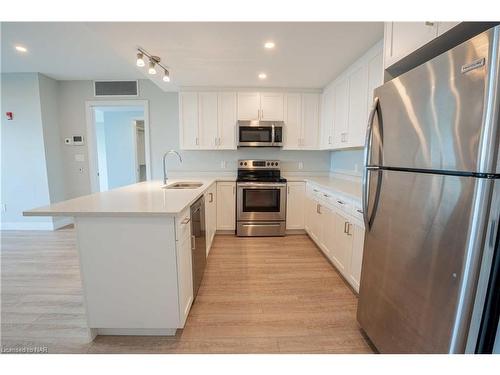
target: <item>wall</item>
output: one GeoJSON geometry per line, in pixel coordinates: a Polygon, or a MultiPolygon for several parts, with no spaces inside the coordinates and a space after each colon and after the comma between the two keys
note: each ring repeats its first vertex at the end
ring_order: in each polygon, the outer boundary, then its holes
{"type": "MultiPolygon", "coordinates": [[[[330,155],[328,151],[287,151],[271,149],[252,149],[250,150],[216,151],[182,151],[183,162],[181,166],[174,158],[168,161],[169,170],[173,172],[177,171],[190,172],[234,172],[236,168],[236,160],[244,158],[275,158],[283,161],[282,165],[283,171],[298,171],[298,163],[303,162],[303,171],[328,173],[330,166],[330,155]],[[226,169],[221,168],[221,161],[227,162],[226,169]]],[[[178,100],[178,94],[173,92],[166,93],[162,91],[153,83],[148,80],[140,80],[140,95],[137,99],[149,101],[150,136],[152,171],[152,179],[162,179],[162,154],[170,149],[179,149],[178,100]]],[[[92,82],[88,81],[59,81],[60,114],[59,118],[63,138],[76,134],[86,134],[85,101],[94,100],[92,82]]],[[[90,193],[90,181],[88,171],[88,159],[87,150],[86,146],[63,146],[64,164],[68,197],[74,197],[90,193]],[[73,156],[77,153],[85,153],[85,162],[76,162],[73,156]],[[84,167],[83,172],[78,171],[80,167],[84,167]]],[[[109,100],[118,100],[114,98],[109,100]]]]}
{"type": "MultiPolygon", "coordinates": [[[[1,172],[2,204],[6,205],[6,211],[2,213],[2,229],[52,229],[52,219],[47,217],[23,217],[22,212],[28,209],[49,204],[50,197],[42,121],[42,114],[40,104],[39,76],[35,73],[1,74],[1,109],[2,113],[1,128],[1,172]],[[7,121],[3,115],[6,111],[12,111],[15,118],[11,121],[7,121]]],[[[52,191],[55,196],[60,193],[57,189],[52,191]]],[[[44,88],[44,96],[51,89],[44,88]]],[[[51,170],[51,176],[58,174],[51,170]]],[[[50,129],[48,133],[52,133],[53,129],[50,129]]]]}
{"type": "Polygon", "coordinates": [[[363,166],[364,162],[364,149],[350,149],[348,150],[340,150],[331,152],[330,163],[330,171],[334,173],[338,173],[343,174],[354,176],[361,176],[363,166]]]}

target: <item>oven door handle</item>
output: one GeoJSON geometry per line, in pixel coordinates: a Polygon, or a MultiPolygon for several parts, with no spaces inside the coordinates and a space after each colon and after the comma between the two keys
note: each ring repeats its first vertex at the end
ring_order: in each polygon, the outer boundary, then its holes
{"type": "Polygon", "coordinates": [[[286,183],[256,183],[246,182],[244,183],[237,183],[238,188],[239,187],[248,188],[252,188],[256,189],[261,188],[270,188],[279,189],[284,188],[286,187],[286,183]]]}

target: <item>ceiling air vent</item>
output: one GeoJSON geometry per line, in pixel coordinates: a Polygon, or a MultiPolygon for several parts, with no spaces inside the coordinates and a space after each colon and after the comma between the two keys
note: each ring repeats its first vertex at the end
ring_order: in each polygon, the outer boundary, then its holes
{"type": "Polygon", "coordinates": [[[96,97],[122,96],[138,96],[138,83],[137,79],[132,81],[94,81],[94,93],[96,97]]]}

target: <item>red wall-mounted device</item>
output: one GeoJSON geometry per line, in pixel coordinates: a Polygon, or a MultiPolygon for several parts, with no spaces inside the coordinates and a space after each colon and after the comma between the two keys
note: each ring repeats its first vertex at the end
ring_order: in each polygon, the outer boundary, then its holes
{"type": "Polygon", "coordinates": [[[13,120],[13,112],[6,112],[6,116],[7,120],[13,120]]]}

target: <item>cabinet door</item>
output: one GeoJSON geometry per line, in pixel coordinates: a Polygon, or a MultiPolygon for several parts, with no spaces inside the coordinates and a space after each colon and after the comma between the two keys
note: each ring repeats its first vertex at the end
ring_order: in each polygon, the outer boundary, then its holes
{"type": "Polygon", "coordinates": [[[321,120],[320,143],[320,149],[329,149],[333,148],[333,129],[334,125],[333,121],[334,119],[333,115],[334,111],[334,91],[333,87],[329,87],[324,91],[322,95],[321,108],[321,120]]]}
{"type": "Polygon", "coordinates": [[[332,245],[334,239],[332,233],[333,226],[335,222],[334,219],[334,212],[329,207],[325,206],[321,206],[319,212],[318,221],[319,219],[318,227],[320,228],[318,236],[319,242],[319,246],[326,256],[330,258],[330,253],[332,245]]]}
{"type": "MultiPolygon", "coordinates": [[[[183,328],[193,300],[193,288],[192,265],[192,255],[190,230],[185,231],[188,235],[183,236],[176,242],[177,262],[178,282],[179,304],[179,309],[180,323],[179,328],[183,328]]],[[[190,225],[189,221],[188,223],[180,225],[190,225]]]]}
{"type": "Polygon", "coordinates": [[[333,144],[334,148],[339,148],[346,147],[347,142],[348,126],[349,97],[349,80],[346,78],[335,83],[334,90],[335,94],[334,101],[334,135],[333,144]]]}
{"type": "Polygon", "coordinates": [[[179,105],[180,107],[179,111],[180,117],[180,149],[199,149],[199,141],[198,124],[199,120],[198,109],[198,92],[181,92],[179,96],[179,105]]]}
{"type": "Polygon", "coordinates": [[[438,22],[437,25],[437,35],[439,36],[443,34],[454,27],[460,23],[461,22],[438,22]]]}
{"type": "Polygon", "coordinates": [[[323,209],[321,204],[314,200],[313,202],[311,211],[310,232],[311,237],[313,240],[319,247],[321,244],[322,232],[321,217],[321,213],[323,209]]]}
{"type": "Polygon", "coordinates": [[[347,272],[349,264],[351,258],[352,246],[352,236],[347,233],[349,222],[342,215],[337,212],[334,212],[334,231],[335,243],[330,253],[330,258],[336,267],[341,273],[347,277],[347,272]]]}
{"type": "Polygon", "coordinates": [[[218,101],[219,107],[219,111],[218,141],[217,143],[218,149],[236,149],[236,135],[237,113],[237,96],[235,92],[220,92],[218,101]]]}
{"type": "Polygon", "coordinates": [[[392,64],[416,50],[437,37],[437,22],[392,22],[392,39],[390,57],[392,64]]]}
{"type": "Polygon", "coordinates": [[[213,184],[207,191],[205,194],[205,210],[206,232],[206,243],[207,247],[206,251],[208,256],[215,234],[217,222],[217,218],[216,195],[216,184],[213,184]]]}
{"type": "Polygon", "coordinates": [[[301,145],[301,131],[302,113],[301,94],[297,93],[286,93],[285,96],[285,116],[284,139],[284,149],[300,149],[301,145]]]}
{"type": "Polygon", "coordinates": [[[261,111],[261,119],[268,121],[283,121],[284,115],[284,98],[283,93],[277,93],[263,92],[260,97],[261,111]]]}
{"type": "Polygon", "coordinates": [[[364,235],[365,233],[363,228],[352,223],[348,233],[352,234],[352,253],[350,262],[349,273],[349,280],[354,289],[359,293],[359,287],[362,264],[363,251],[364,243],[364,235]]]}
{"type": "Polygon", "coordinates": [[[217,230],[235,230],[236,189],[236,184],[233,182],[217,182],[217,230]]]}
{"type": "Polygon", "coordinates": [[[286,228],[293,230],[304,229],[304,221],[305,199],[305,182],[287,182],[287,196],[286,219],[286,228]]]}
{"type": "Polygon", "coordinates": [[[304,93],[302,96],[302,148],[305,149],[315,150],[319,149],[319,122],[320,100],[319,94],[313,93],[304,93]]]}
{"type": "Polygon", "coordinates": [[[260,117],[260,94],[257,92],[240,92],[237,94],[238,100],[238,107],[237,111],[238,115],[238,120],[258,120],[260,117]]]}
{"type": "Polygon", "coordinates": [[[359,147],[364,145],[364,141],[367,121],[367,105],[366,107],[368,90],[368,69],[366,65],[362,65],[350,74],[349,79],[349,102],[348,125],[348,131],[347,138],[345,142],[348,147],[359,147]]]}
{"type": "MultiPolygon", "coordinates": [[[[383,59],[382,52],[378,53],[378,54],[368,61],[368,86],[367,109],[367,115],[371,109],[373,103],[374,97],[374,90],[383,84],[383,59]]],[[[366,122],[369,120],[366,118],[366,122]]]]}
{"type": "Polygon", "coordinates": [[[199,127],[200,149],[217,149],[218,133],[218,94],[215,92],[198,92],[199,112],[199,127]]]}

